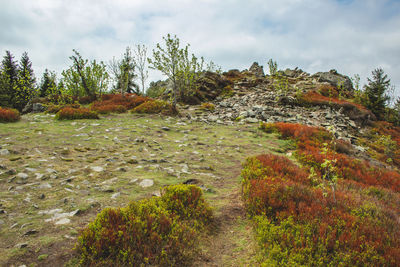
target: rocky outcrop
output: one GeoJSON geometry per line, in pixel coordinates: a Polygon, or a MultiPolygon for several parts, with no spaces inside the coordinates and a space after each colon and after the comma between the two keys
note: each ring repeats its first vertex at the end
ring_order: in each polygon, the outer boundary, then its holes
{"type": "Polygon", "coordinates": [[[202,73],[197,83],[197,90],[194,95],[187,99],[185,102],[192,103],[200,103],[206,101],[211,101],[221,94],[226,86],[233,83],[228,80],[224,76],[217,73],[207,71],[207,72],[202,73]]]}
{"type": "Polygon", "coordinates": [[[249,73],[250,72],[253,74],[258,78],[264,78],[265,76],[263,68],[263,66],[261,66],[256,62],[254,62],[249,69],[249,73]]]}
{"type": "Polygon", "coordinates": [[[35,102],[39,100],[35,99],[32,101],[28,102],[22,111],[23,114],[30,113],[36,113],[43,112],[47,109],[46,108],[43,104],[35,102]]]}
{"type": "Polygon", "coordinates": [[[347,76],[340,74],[335,70],[334,69],[327,72],[318,72],[311,76],[314,78],[319,82],[327,82],[333,86],[337,87],[342,86],[343,89],[350,92],[354,90],[353,85],[350,78],[347,76]]]}

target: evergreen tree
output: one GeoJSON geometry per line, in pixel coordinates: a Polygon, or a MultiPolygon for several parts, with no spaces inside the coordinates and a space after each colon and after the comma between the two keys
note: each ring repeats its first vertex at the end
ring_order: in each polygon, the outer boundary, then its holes
{"type": "Polygon", "coordinates": [[[114,90],[121,92],[121,94],[125,92],[130,93],[140,94],[139,86],[134,82],[137,77],[135,73],[135,60],[132,54],[130,47],[127,47],[122,59],[118,60],[113,59],[110,63],[109,66],[114,76],[115,83],[113,87],[114,90]]]}
{"type": "Polygon", "coordinates": [[[47,69],[45,69],[45,71],[43,74],[40,85],[39,89],[40,91],[40,97],[45,97],[51,94],[57,93],[56,92],[57,87],[56,80],[56,76],[55,72],[52,72],[47,69]]]}
{"type": "Polygon", "coordinates": [[[24,108],[27,103],[35,96],[37,92],[36,87],[36,81],[32,67],[32,64],[26,52],[24,52],[21,58],[18,68],[17,82],[14,86],[14,97],[13,106],[20,111],[24,108]]]}
{"type": "Polygon", "coordinates": [[[368,84],[364,86],[365,92],[365,99],[363,104],[376,115],[379,120],[384,118],[386,103],[390,98],[386,93],[390,87],[390,80],[384,72],[382,68],[376,68],[372,73],[372,79],[368,78],[368,84]]]}
{"type": "Polygon", "coordinates": [[[14,56],[12,55],[10,51],[6,51],[6,54],[3,59],[0,70],[0,106],[13,107],[14,105],[14,87],[17,82],[18,76],[18,68],[17,64],[14,60],[14,56]]]}

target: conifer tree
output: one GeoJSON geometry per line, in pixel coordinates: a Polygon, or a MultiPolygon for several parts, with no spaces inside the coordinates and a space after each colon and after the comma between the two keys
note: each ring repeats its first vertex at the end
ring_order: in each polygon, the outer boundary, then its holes
{"type": "Polygon", "coordinates": [[[376,68],[372,73],[372,79],[368,78],[368,84],[364,86],[365,92],[365,99],[363,104],[376,115],[378,119],[383,119],[384,117],[386,105],[387,101],[391,98],[386,94],[390,86],[390,80],[384,72],[382,68],[376,68]]]}
{"type": "Polygon", "coordinates": [[[18,76],[18,68],[17,64],[14,60],[14,56],[12,55],[10,51],[6,51],[6,54],[3,58],[0,70],[0,106],[7,107],[13,107],[14,93],[14,87],[17,82],[18,76]]]}
{"type": "Polygon", "coordinates": [[[53,94],[56,93],[57,89],[56,76],[55,72],[52,72],[47,69],[45,69],[45,71],[43,74],[40,85],[39,89],[40,91],[40,97],[45,97],[49,95],[49,94],[53,94]]]}
{"type": "Polygon", "coordinates": [[[32,64],[26,52],[24,52],[21,58],[18,68],[17,82],[14,85],[14,90],[13,88],[14,93],[13,106],[20,111],[24,108],[27,103],[35,96],[37,92],[36,87],[36,81],[32,67],[32,64]]]}

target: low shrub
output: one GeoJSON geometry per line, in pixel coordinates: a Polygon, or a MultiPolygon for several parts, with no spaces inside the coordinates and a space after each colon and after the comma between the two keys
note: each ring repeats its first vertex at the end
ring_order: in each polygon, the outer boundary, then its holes
{"type": "Polygon", "coordinates": [[[96,109],[101,106],[118,105],[124,106],[127,110],[133,109],[134,108],[145,102],[152,100],[151,98],[137,95],[135,94],[123,94],[125,95],[117,94],[105,94],[107,95],[102,95],[101,100],[102,101],[97,101],[92,103],[92,108],[96,109]]]}
{"type": "Polygon", "coordinates": [[[19,111],[15,109],[5,108],[0,107],[0,122],[15,122],[20,120],[20,115],[19,111]]]}
{"type": "MultiPolygon", "coordinates": [[[[378,204],[368,199],[363,200],[352,190],[347,191],[345,187],[335,192],[336,198],[327,197],[334,193],[329,189],[326,196],[321,188],[311,180],[309,171],[296,165],[286,158],[273,155],[261,155],[256,157],[249,158],[244,165],[242,176],[243,199],[248,212],[254,221],[256,236],[261,249],[261,256],[262,266],[370,266],[395,266],[400,260],[399,222],[384,201],[378,204]]],[[[378,195],[382,199],[385,191],[374,189],[365,192],[378,195]]]]}
{"type": "Polygon", "coordinates": [[[138,106],[131,111],[134,113],[139,113],[156,114],[171,115],[175,115],[176,113],[172,105],[165,101],[159,100],[151,100],[153,101],[148,101],[138,106]]]}
{"type": "Polygon", "coordinates": [[[61,109],[66,108],[72,108],[77,109],[81,108],[81,105],[79,104],[75,104],[57,105],[51,104],[47,106],[46,114],[47,113],[55,114],[58,113],[61,109]]]}
{"type": "Polygon", "coordinates": [[[215,105],[211,103],[202,103],[200,107],[201,109],[210,111],[214,111],[215,109],[215,105]]]}
{"type": "Polygon", "coordinates": [[[100,114],[117,113],[125,113],[127,110],[124,106],[120,105],[114,105],[112,104],[108,105],[103,105],[90,108],[100,114]]]}
{"type": "Polygon", "coordinates": [[[79,237],[76,248],[81,257],[81,265],[124,266],[184,266],[189,265],[196,252],[196,242],[200,232],[209,222],[212,216],[211,209],[204,200],[201,189],[193,185],[173,185],[162,189],[162,196],[140,201],[132,202],[125,208],[106,208],[85,228],[79,237]]]}
{"type": "Polygon", "coordinates": [[[335,107],[336,106],[350,108],[348,107],[354,108],[360,111],[364,111],[364,112],[368,111],[365,107],[359,104],[355,103],[345,100],[341,100],[335,97],[327,96],[322,95],[314,91],[310,91],[301,96],[301,101],[306,104],[311,105],[323,105],[335,107]]]}
{"type": "Polygon", "coordinates": [[[59,112],[58,111],[55,118],[59,120],[66,120],[85,119],[99,119],[98,114],[95,112],[89,109],[85,108],[76,108],[64,107],[66,108],[62,108],[59,112]]]}

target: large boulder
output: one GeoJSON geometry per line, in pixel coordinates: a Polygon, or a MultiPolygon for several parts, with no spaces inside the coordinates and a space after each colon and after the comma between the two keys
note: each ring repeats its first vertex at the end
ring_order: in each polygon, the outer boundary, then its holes
{"type": "Polygon", "coordinates": [[[34,99],[26,104],[26,105],[22,111],[23,114],[30,113],[37,113],[46,111],[46,107],[42,104],[37,102],[36,103],[37,99],[34,99]]]}
{"type": "Polygon", "coordinates": [[[350,92],[354,90],[353,85],[350,78],[347,76],[338,73],[336,70],[333,69],[328,72],[318,72],[311,76],[317,79],[318,82],[327,82],[333,86],[337,87],[342,86],[343,89],[350,92]]]}
{"type": "Polygon", "coordinates": [[[306,72],[305,72],[297,67],[294,69],[293,70],[288,68],[284,71],[281,73],[284,75],[291,78],[306,77],[310,75],[306,72]]]}
{"type": "Polygon", "coordinates": [[[256,62],[254,62],[251,66],[249,70],[249,72],[250,72],[256,76],[258,78],[264,78],[265,76],[263,68],[263,66],[261,66],[256,62]]]}
{"type": "Polygon", "coordinates": [[[201,102],[213,100],[221,94],[226,86],[231,84],[231,82],[220,74],[213,72],[207,71],[202,73],[200,77],[197,82],[197,90],[195,94],[187,101],[191,104],[197,104],[201,102]]]}

